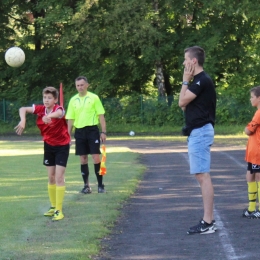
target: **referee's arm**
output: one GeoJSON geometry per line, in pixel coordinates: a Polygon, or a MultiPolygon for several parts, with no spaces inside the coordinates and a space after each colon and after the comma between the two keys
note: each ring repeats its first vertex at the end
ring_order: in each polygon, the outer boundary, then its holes
{"type": "Polygon", "coordinates": [[[70,136],[70,139],[73,139],[71,137],[72,133],[72,129],[74,124],[74,120],[72,119],[68,119],[67,123],[68,127],[68,132],[70,136]]]}
{"type": "Polygon", "coordinates": [[[106,123],[105,119],[104,114],[100,114],[102,115],[99,115],[99,119],[101,127],[101,138],[102,142],[105,142],[106,140],[106,123]]]}

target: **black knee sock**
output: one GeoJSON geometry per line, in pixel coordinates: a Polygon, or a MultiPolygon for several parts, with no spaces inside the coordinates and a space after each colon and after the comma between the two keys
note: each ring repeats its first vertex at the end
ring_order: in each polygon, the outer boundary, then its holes
{"type": "Polygon", "coordinates": [[[83,180],[85,185],[88,184],[89,172],[88,164],[83,164],[85,165],[81,165],[81,172],[83,180]]]}
{"type": "Polygon", "coordinates": [[[100,169],[100,163],[96,164],[94,164],[94,169],[97,179],[99,188],[101,185],[102,187],[103,182],[102,184],[103,180],[103,176],[101,175],[99,175],[100,169]]]}

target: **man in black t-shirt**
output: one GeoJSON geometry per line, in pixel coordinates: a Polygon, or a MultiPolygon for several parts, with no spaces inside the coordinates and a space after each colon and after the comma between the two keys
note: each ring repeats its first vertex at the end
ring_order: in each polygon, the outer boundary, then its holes
{"type": "Polygon", "coordinates": [[[194,174],[200,185],[202,194],[204,210],[203,217],[199,224],[190,228],[187,233],[190,234],[205,234],[214,233],[216,229],[215,222],[213,219],[213,209],[214,191],[210,174],[210,163],[211,159],[210,152],[210,148],[214,140],[214,129],[216,106],[216,96],[215,87],[211,79],[204,71],[203,66],[205,58],[205,52],[200,46],[194,46],[184,50],[184,69],[182,86],[179,99],[179,106],[183,109],[185,116],[186,128],[186,135],[188,135],[188,149],[190,168],[190,173],[194,174]]]}

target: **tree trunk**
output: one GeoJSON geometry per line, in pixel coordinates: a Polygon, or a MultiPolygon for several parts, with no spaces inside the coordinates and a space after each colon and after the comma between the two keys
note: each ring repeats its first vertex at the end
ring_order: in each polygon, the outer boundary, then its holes
{"type": "Polygon", "coordinates": [[[31,0],[31,2],[34,8],[31,13],[32,13],[32,17],[34,18],[34,26],[35,34],[34,39],[35,49],[36,51],[40,51],[42,47],[42,42],[40,30],[41,25],[39,23],[37,19],[38,18],[45,18],[45,9],[37,10],[38,0],[31,0]]]}
{"type": "MultiPolygon", "coordinates": [[[[156,69],[156,83],[158,90],[158,97],[165,97],[166,90],[165,89],[165,84],[163,72],[163,66],[161,60],[157,60],[155,63],[156,69]]],[[[159,2],[158,0],[154,0],[153,2],[154,8],[154,13],[158,15],[154,22],[154,26],[159,30],[160,26],[159,19],[159,2]]],[[[157,48],[159,51],[160,46],[158,41],[157,40],[155,44],[157,48]]]]}
{"type": "Polygon", "coordinates": [[[158,96],[161,97],[165,97],[166,90],[165,89],[165,82],[163,72],[163,66],[161,62],[162,61],[157,61],[156,64],[156,82],[158,89],[158,96]]]}

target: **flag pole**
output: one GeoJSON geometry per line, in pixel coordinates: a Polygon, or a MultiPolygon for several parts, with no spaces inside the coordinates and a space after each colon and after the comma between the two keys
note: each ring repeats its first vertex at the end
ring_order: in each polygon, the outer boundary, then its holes
{"type": "Polygon", "coordinates": [[[60,105],[60,106],[64,107],[64,103],[63,92],[63,86],[61,82],[60,85],[60,92],[59,90],[60,94],[60,99],[59,97],[60,101],[59,99],[60,103],[59,101],[60,105]]]}

